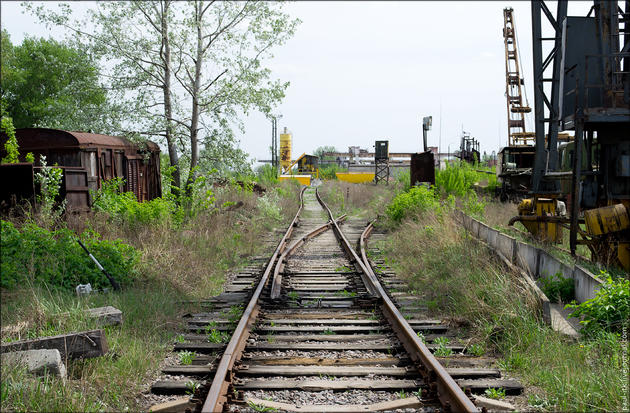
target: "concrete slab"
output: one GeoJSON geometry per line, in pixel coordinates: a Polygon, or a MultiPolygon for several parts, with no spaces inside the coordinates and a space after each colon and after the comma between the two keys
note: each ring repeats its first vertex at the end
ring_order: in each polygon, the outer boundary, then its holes
{"type": "Polygon", "coordinates": [[[528,273],[531,277],[538,278],[538,268],[539,254],[541,250],[528,244],[521,242],[516,242],[516,255],[515,264],[528,273]]]}
{"type": "Polygon", "coordinates": [[[563,263],[558,259],[548,253],[544,251],[540,251],[539,255],[539,259],[538,272],[539,277],[549,277],[559,273],[562,277],[567,278],[573,278],[573,268],[563,263]]]}
{"type": "Polygon", "coordinates": [[[39,349],[37,350],[30,350],[2,353],[1,358],[2,364],[11,364],[24,365],[30,373],[38,375],[52,374],[66,380],[67,375],[66,368],[61,358],[60,352],[56,349],[39,349]]]}
{"type": "Polygon", "coordinates": [[[499,231],[491,228],[488,228],[486,237],[486,241],[490,247],[492,247],[496,252],[497,250],[497,237],[499,233],[499,231]]]}
{"type": "Polygon", "coordinates": [[[474,402],[477,407],[485,408],[490,411],[513,411],[517,409],[511,404],[507,402],[488,398],[481,396],[475,396],[474,402]]]}
{"type": "Polygon", "coordinates": [[[471,233],[475,238],[479,238],[479,230],[480,222],[474,219],[475,218],[470,218],[471,220],[471,233]]]}
{"type": "Polygon", "coordinates": [[[508,260],[513,263],[514,261],[516,241],[514,238],[502,233],[498,233],[496,240],[496,247],[499,252],[508,260]]]}
{"type": "Polygon", "coordinates": [[[598,278],[587,270],[577,264],[574,268],[573,277],[575,281],[575,298],[579,303],[586,301],[595,297],[597,291],[602,285],[603,281],[598,279],[598,278]]]}
{"type": "Polygon", "coordinates": [[[112,306],[106,306],[86,310],[87,315],[92,318],[96,318],[101,326],[118,325],[122,324],[122,311],[119,310],[112,306]]]}
{"type": "Polygon", "coordinates": [[[488,234],[489,227],[486,225],[480,222],[478,225],[478,235],[477,237],[482,241],[487,242],[488,234]]]}
{"type": "Polygon", "coordinates": [[[575,339],[579,339],[579,334],[572,324],[567,320],[568,312],[563,308],[565,304],[550,303],[550,310],[551,326],[554,330],[571,337],[575,339]]]}
{"type": "Polygon", "coordinates": [[[471,218],[465,214],[462,213],[463,221],[463,225],[466,230],[470,231],[471,229],[471,218]]]}

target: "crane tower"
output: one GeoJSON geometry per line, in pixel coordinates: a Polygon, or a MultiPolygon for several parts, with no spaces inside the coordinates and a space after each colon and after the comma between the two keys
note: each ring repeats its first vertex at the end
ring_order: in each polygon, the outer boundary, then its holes
{"type": "Polygon", "coordinates": [[[507,106],[508,128],[508,146],[528,145],[535,140],[535,133],[526,131],[525,118],[525,114],[531,112],[531,108],[528,106],[527,102],[523,103],[523,91],[522,87],[524,80],[521,75],[514,17],[512,8],[506,8],[503,10],[504,18],[504,27],[503,32],[505,48],[506,78],[506,92],[507,106]]]}

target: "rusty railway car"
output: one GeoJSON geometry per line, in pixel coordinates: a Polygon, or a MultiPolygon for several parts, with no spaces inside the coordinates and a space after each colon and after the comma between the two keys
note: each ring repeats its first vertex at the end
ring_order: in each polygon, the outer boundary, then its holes
{"type": "MultiPolygon", "coordinates": [[[[48,166],[58,164],[64,171],[64,179],[62,185],[62,194],[67,201],[67,209],[77,211],[89,210],[91,205],[90,192],[101,188],[104,181],[114,178],[124,178],[123,190],[133,192],[140,202],[160,197],[162,193],[160,171],[160,150],[158,145],[152,142],[139,145],[121,137],[92,133],[40,128],[24,128],[15,130],[19,148],[21,162],[26,153],[31,152],[35,155],[35,165],[26,164],[2,166],[2,182],[20,177],[24,182],[13,182],[12,188],[33,188],[32,172],[24,171],[18,172],[18,168],[38,170],[41,155],[45,156],[48,166]]],[[[3,134],[1,141],[0,153],[5,156],[4,144],[8,138],[3,134]]],[[[4,193],[8,187],[4,186],[2,198],[7,200],[12,194],[4,193]]]]}

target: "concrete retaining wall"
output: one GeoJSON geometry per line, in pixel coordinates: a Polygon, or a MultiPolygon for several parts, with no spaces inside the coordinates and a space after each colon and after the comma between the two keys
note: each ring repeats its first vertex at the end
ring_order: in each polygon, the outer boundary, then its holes
{"type": "Polygon", "coordinates": [[[565,264],[545,251],[526,243],[520,242],[509,236],[489,227],[481,222],[462,213],[462,222],[465,229],[469,231],[474,237],[488,244],[491,249],[502,256],[508,261],[520,268],[536,280],[542,277],[549,277],[558,273],[565,278],[574,278],[575,298],[580,303],[595,297],[595,292],[600,288],[602,281],[585,269],[577,265],[573,268],[565,264]]]}
{"type": "Polygon", "coordinates": [[[495,248],[510,262],[514,263],[515,249],[516,240],[508,235],[501,233],[497,231],[496,242],[495,248]]]}
{"type": "Polygon", "coordinates": [[[588,271],[578,265],[575,265],[573,273],[573,277],[575,281],[575,297],[578,302],[582,302],[594,298],[597,290],[601,287],[602,281],[601,281],[588,271]]]}

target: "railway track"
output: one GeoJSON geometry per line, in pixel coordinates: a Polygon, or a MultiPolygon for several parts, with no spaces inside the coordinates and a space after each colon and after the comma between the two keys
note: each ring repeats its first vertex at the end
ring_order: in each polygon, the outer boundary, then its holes
{"type": "Polygon", "coordinates": [[[360,221],[347,221],[345,216],[335,218],[314,189],[304,189],[301,194],[301,206],[272,256],[264,265],[260,262],[237,275],[222,294],[206,303],[207,311],[188,315],[187,330],[175,345],[175,351],[195,352],[191,364],[167,366],[162,370],[169,378],[153,384],[152,391],[159,394],[189,393],[193,396],[154,406],[153,411],[288,411],[311,412],[412,411],[478,411],[470,393],[490,387],[519,388],[519,384],[499,379],[500,373],[496,369],[476,367],[474,363],[452,364],[445,369],[431,352],[437,350],[460,354],[466,352],[466,346],[448,343],[449,328],[440,321],[422,316],[423,310],[405,291],[406,285],[392,274],[381,270],[375,271],[367,256],[367,240],[373,228],[360,221]]]}

